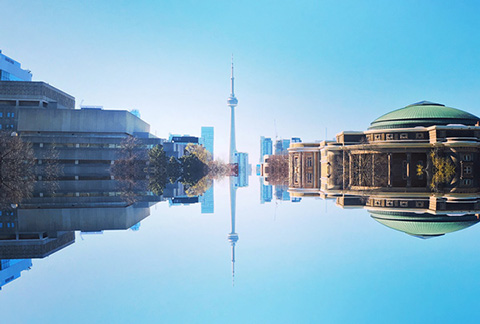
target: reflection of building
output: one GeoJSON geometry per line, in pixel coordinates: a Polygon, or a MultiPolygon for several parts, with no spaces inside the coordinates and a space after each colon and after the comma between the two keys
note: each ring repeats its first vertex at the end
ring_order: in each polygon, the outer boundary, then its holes
{"type": "Polygon", "coordinates": [[[290,195],[288,191],[288,187],[286,186],[277,185],[276,187],[275,185],[275,196],[277,200],[288,201],[290,200],[290,195]]]}
{"type": "Polygon", "coordinates": [[[260,177],[260,203],[263,204],[266,202],[271,202],[272,200],[273,195],[272,192],[272,185],[268,185],[264,183],[264,181],[263,177],[260,177]]]}
{"type": "Polygon", "coordinates": [[[32,75],[30,71],[22,69],[20,63],[4,55],[0,49],[0,81],[31,81],[32,75]]]}
{"type": "Polygon", "coordinates": [[[32,267],[32,263],[31,259],[19,259],[15,260],[14,259],[10,260],[0,260],[0,291],[3,286],[20,277],[22,271],[28,270],[32,267]]]}
{"type": "Polygon", "coordinates": [[[137,198],[141,201],[132,204],[128,204],[117,199],[110,199],[109,197],[88,199],[89,203],[85,203],[86,198],[73,196],[69,198],[59,199],[57,203],[50,197],[29,199],[11,212],[13,216],[9,216],[9,222],[15,225],[0,229],[0,259],[43,258],[62,249],[76,241],[74,231],[91,232],[97,233],[106,230],[126,230],[137,224],[149,215],[149,208],[153,202],[148,202],[148,196],[137,198]]]}
{"type": "Polygon", "coordinates": [[[443,235],[449,233],[461,230],[476,224],[479,222],[478,214],[462,215],[453,215],[449,216],[445,215],[439,215],[421,214],[404,212],[370,211],[372,218],[378,222],[388,227],[405,233],[417,237],[424,239],[443,235]]]}
{"type": "Polygon", "coordinates": [[[294,197],[311,196],[319,196],[325,198],[336,198],[339,205],[343,207],[358,207],[367,209],[381,223],[415,236],[428,237],[438,235],[467,227],[477,222],[480,209],[480,184],[478,178],[480,171],[480,128],[478,124],[479,118],[464,111],[429,102],[420,102],[386,114],[372,122],[369,130],[362,132],[342,132],[336,136],[336,141],[324,141],[320,143],[294,143],[289,150],[289,191],[294,197]]]}
{"type": "Polygon", "coordinates": [[[209,214],[214,213],[214,184],[213,180],[208,180],[210,181],[210,185],[206,192],[201,196],[199,198],[201,205],[201,213],[204,214],[209,214]]]}

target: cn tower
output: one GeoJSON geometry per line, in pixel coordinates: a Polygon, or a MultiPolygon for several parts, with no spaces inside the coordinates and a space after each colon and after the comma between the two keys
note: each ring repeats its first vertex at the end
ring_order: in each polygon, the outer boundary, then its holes
{"type": "Polygon", "coordinates": [[[233,56],[232,54],[231,73],[231,93],[227,100],[227,105],[230,107],[231,111],[231,117],[230,140],[230,150],[229,163],[235,163],[237,162],[235,158],[236,149],[235,130],[235,107],[237,106],[238,102],[237,98],[235,97],[234,90],[234,71],[233,56]]]}

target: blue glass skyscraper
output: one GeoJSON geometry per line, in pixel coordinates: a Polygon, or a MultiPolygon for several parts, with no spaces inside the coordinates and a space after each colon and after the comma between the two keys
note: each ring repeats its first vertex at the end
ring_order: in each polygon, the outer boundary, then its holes
{"type": "Polygon", "coordinates": [[[21,64],[18,62],[3,54],[0,49],[0,81],[32,81],[32,74],[29,70],[25,70],[21,68],[21,64]]]}

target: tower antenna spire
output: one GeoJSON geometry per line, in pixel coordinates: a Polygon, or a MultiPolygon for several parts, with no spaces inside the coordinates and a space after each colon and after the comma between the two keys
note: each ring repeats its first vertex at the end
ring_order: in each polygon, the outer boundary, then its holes
{"type": "Polygon", "coordinates": [[[231,97],[234,97],[234,61],[233,54],[232,52],[231,63],[231,97]]]}

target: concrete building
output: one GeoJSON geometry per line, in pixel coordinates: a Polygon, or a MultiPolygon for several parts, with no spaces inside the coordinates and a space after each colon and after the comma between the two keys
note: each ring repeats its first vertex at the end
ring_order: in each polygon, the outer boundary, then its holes
{"type": "MultiPolygon", "coordinates": [[[[110,167],[119,155],[122,142],[128,138],[135,137],[142,144],[139,149],[152,147],[165,141],[150,134],[150,126],[144,121],[125,110],[81,109],[75,109],[75,98],[43,82],[20,82],[0,81],[0,129],[17,132],[22,139],[31,142],[40,166],[54,146],[58,154],[58,158],[63,167],[63,180],[111,180],[110,167]]],[[[91,189],[104,190],[107,186],[111,191],[116,191],[113,181],[109,184],[104,183],[97,185],[92,185],[90,189],[82,187],[82,183],[70,184],[77,187],[79,195],[91,189]]],[[[66,188],[70,193],[72,188],[66,188]]]]}
{"type": "Polygon", "coordinates": [[[320,143],[294,143],[289,150],[289,192],[296,197],[312,196],[337,199],[337,204],[343,207],[365,208],[381,223],[393,228],[404,228],[406,233],[421,237],[440,235],[453,230],[466,227],[474,223],[480,211],[480,185],[478,177],[480,173],[480,129],[478,117],[466,112],[435,103],[423,101],[388,113],[374,120],[368,131],[354,132],[343,132],[337,135],[335,141],[324,141],[320,143]],[[433,221],[444,222],[447,215],[457,217],[458,222],[452,221],[449,228],[427,230],[433,221]],[[415,219],[421,217],[433,220],[416,232],[404,222],[420,222],[427,223],[427,219],[415,219]],[[468,216],[464,219],[458,218],[463,215],[468,216]]]}
{"type": "Polygon", "coordinates": [[[21,67],[21,63],[18,62],[3,54],[0,49],[0,81],[32,81],[32,75],[31,71],[22,69],[21,67]]]}

